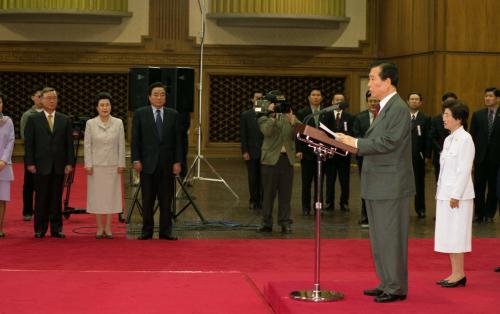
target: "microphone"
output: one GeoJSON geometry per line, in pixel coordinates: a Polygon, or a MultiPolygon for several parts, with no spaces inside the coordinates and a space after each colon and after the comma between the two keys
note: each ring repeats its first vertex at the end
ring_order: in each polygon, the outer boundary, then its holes
{"type": "Polygon", "coordinates": [[[305,117],[304,122],[304,124],[308,124],[309,120],[315,116],[325,113],[337,110],[339,109],[339,104],[335,104],[328,107],[322,109],[314,113],[312,113],[305,117]]]}

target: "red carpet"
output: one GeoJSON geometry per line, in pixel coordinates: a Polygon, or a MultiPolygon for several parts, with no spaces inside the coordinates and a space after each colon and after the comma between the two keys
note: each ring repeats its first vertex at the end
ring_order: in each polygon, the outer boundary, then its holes
{"type": "MultiPolygon", "coordinates": [[[[119,234],[112,240],[97,240],[93,238],[93,230],[85,230],[80,227],[94,225],[93,217],[89,215],[75,215],[65,222],[66,239],[33,239],[32,222],[21,222],[20,189],[22,182],[22,170],[16,165],[15,172],[17,179],[13,187],[13,201],[9,203],[5,226],[6,238],[0,240],[0,313],[155,313],[160,311],[168,313],[269,313],[270,307],[263,302],[264,297],[276,313],[330,313],[335,312],[358,313],[441,313],[445,312],[464,313],[497,313],[500,306],[500,274],[492,272],[493,268],[500,265],[500,239],[473,239],[473,253],[466,255],[467,288],[443,289],[433,283],[449,273],[449,261],[446,255],[433,253],[433,239],[411,239],[409,245],[410,290],[407,301],[391,304],[376,304],[368,297],[362,296],[362,290],[376,285],[368,241],[363,239],[327,240],[322,241],[322,288],[338,290],[345,294],[345,301],[325,304],[315,304],[292,301],[287,297],[289,292],[299,289],[311,289],[313,282],[314,240],[183,240],[172,242],[130,240],[119,234]],[[76,234],[70,231],[88,231],[88,234],[76,234]]],[[[85,197],[79,197],[81,203],[72,203],[75,207],[84,206],[85,197]]]]}

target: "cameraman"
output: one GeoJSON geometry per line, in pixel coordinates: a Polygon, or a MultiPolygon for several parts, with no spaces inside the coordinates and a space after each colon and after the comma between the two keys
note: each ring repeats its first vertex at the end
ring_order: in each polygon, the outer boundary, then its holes
{"type": "Polygon", "coordinates": [[[257,232],[272,232],[273,220],[273,215],[272,215],[274,200],[278,192],[278,223],[281,227],[281,233],[286,234],[291,233],[291,226],[292,220],[290,219],[291,203],[291,197],[293,182],[293,176],[294,172],[293,165],[295,161],[295,134],[292,128],[293,125],[300,123],[285,102],[273,102],[267,106],[268,114],[258,119],[259,127],[264,137],[262,146],[261,167],[261,172],[263,188],[263,214],[262,225],[257,232]]]}

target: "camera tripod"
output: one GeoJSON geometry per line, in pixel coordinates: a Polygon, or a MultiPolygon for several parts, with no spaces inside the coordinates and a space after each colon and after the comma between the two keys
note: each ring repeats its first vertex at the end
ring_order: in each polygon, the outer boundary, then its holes
{"type": "MultiPolygon", "coordinates": [[[[176,183],[178,184],[186,197],[187,197],[188,201],[182,208],[178,213],[176,203],[176,197],[172,197],[172,218],[175,220],[191,205],[204,225],[208,223],[207,222],[196,204],[193,198],[187,189],[180,176],[175,176],[174,181],[173,188],[171,192],[173,196],[176,189],[176,183]]],[[[135,188],[131,204],[127,212],[126,224],[129,224],[131,220],[131,217],[135,208],[137,208],[141,216],[143,215],[143,208],[141,203],[139,199],[139,194],[141,190],[140,183],[136,183],[135,188]]],[[[153,210],[153,216],[157,211],[160,204],[156,203],[153,210]]]]}

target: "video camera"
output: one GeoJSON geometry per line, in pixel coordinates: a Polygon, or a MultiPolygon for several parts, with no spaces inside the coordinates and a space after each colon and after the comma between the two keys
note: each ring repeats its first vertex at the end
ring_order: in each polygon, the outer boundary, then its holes
{"type": "Polygon", "coordinates": [[[70,116],[70,118],[72,122],[73,135],[76,136],[81,134],[82,136],[85,131],[86,122],[90,119],[90,117],[82,116],[78,117],[72,116],[70,116]]]}
{"type": "Polygon", "coordinates": [[[257,114],[261,114],[266,115],[274,113],[289,113],[291,110],[291,106],[290,106],[282,92],[278,90],[274,90],[269,92],[262,98],[257,100],[255,106],[255,110],[257,114]],[[274,111],[269,111],[268,108],[270,104],[274,104],[274,111]]]}

